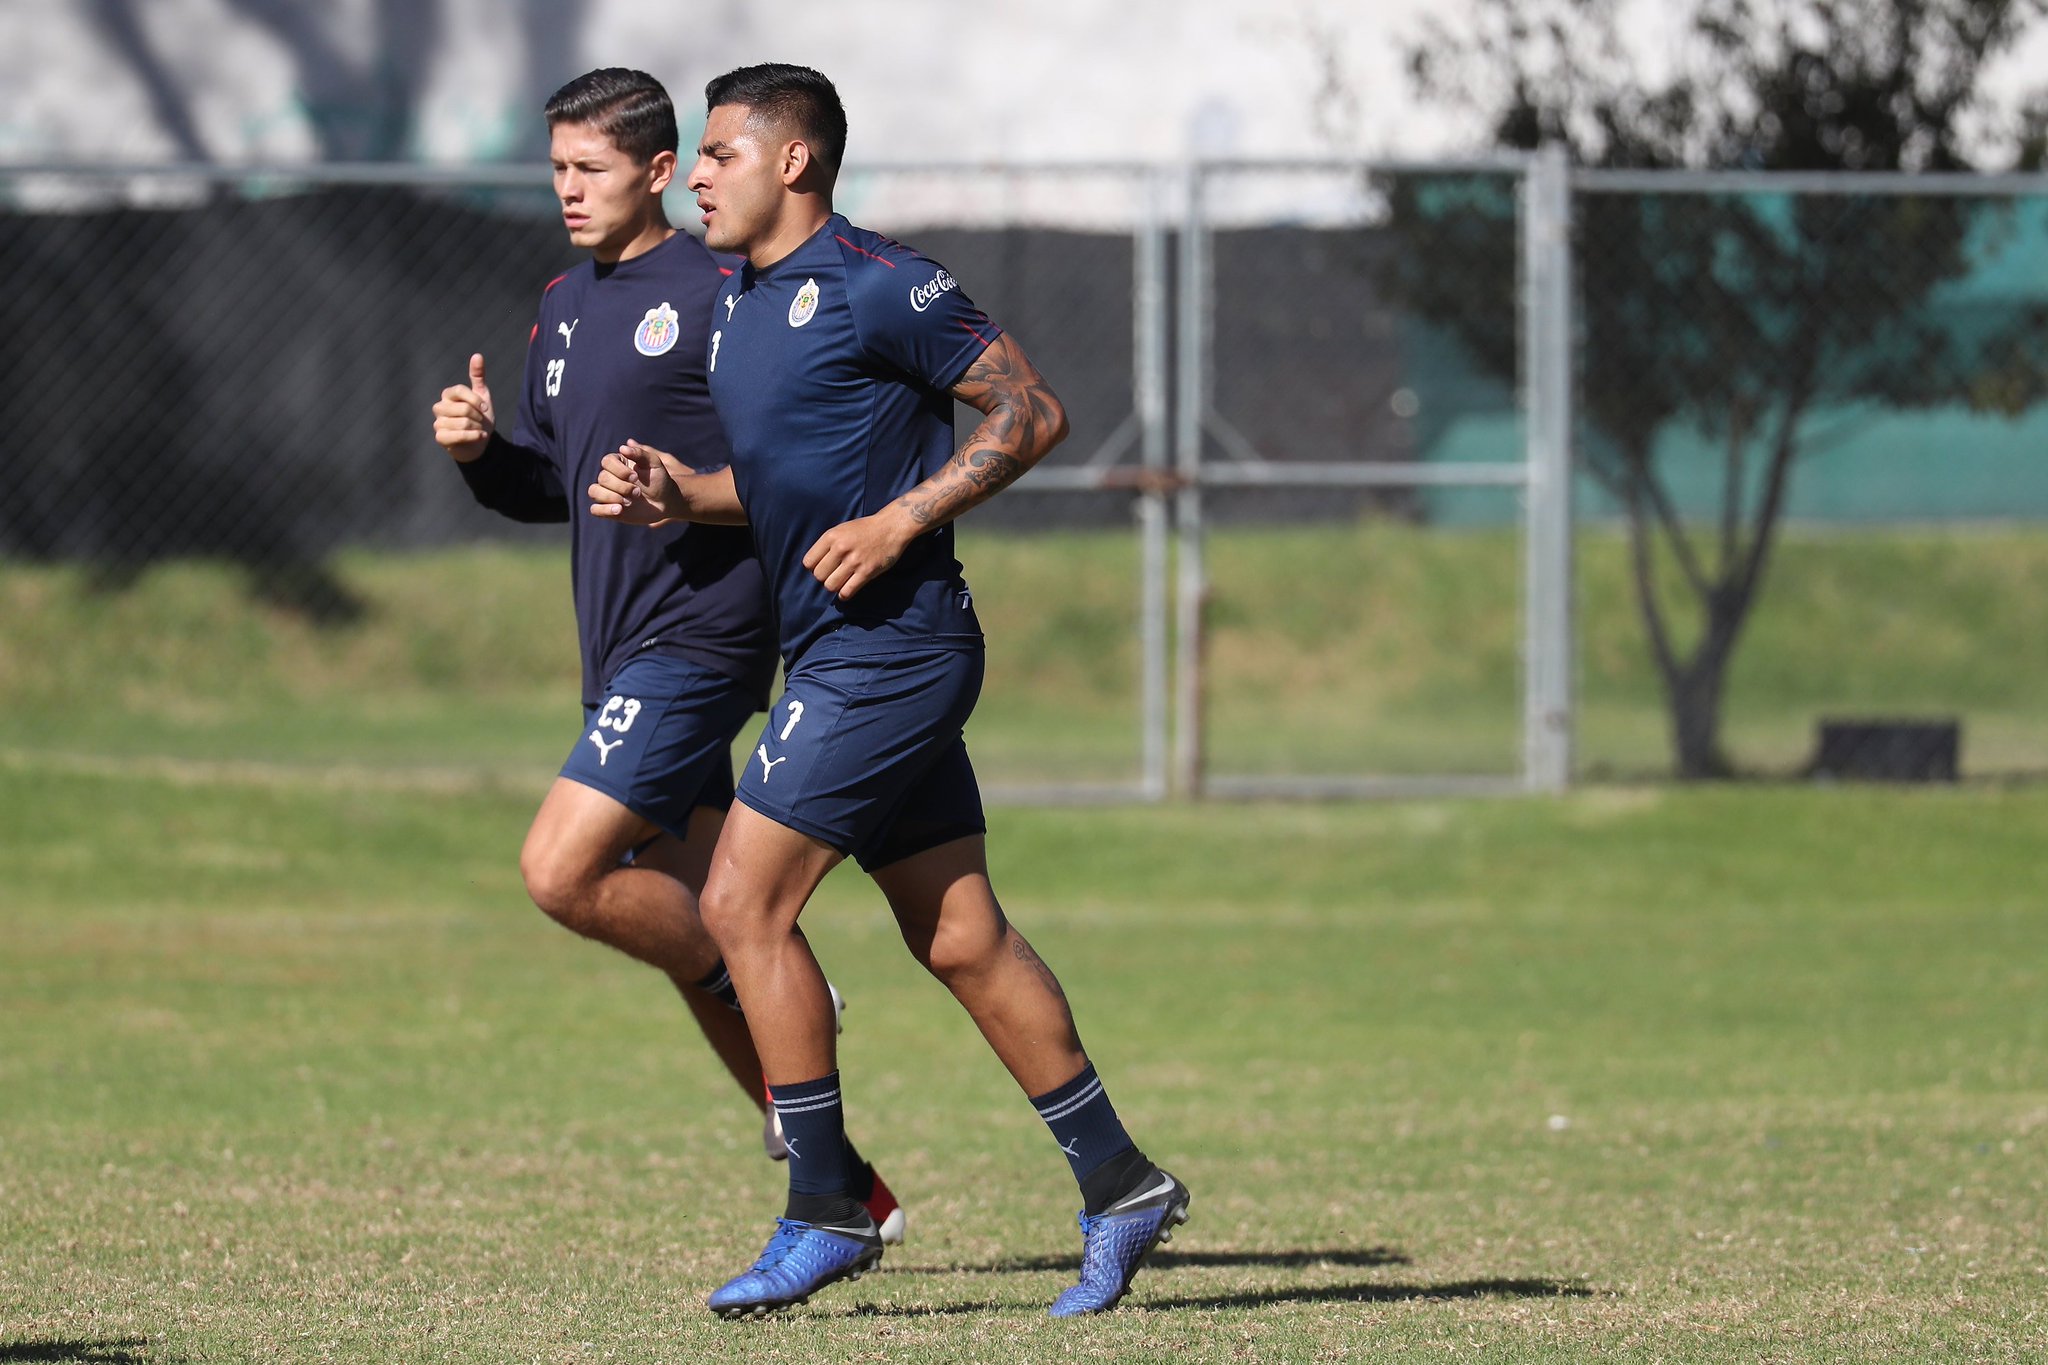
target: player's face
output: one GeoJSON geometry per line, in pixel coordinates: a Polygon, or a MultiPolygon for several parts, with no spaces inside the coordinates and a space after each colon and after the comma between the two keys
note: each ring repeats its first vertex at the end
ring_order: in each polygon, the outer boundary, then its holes
{"type": "Polygon", "coordinates": [[[751,119],[748,105],[721,105],[711,110],[688,185],[695,193],[705,229],[705,244],[715,250],[746,254],[750,246],[760,242],[774,229],[786,190],[782,174],[783,146],[762,120],[751,119]]]}
{"type": "Polygon", "coordinates": [[[591,125],[563,122],[552,128],[550,149],[554,188],[572,244],[593,252],[601,260],[615,260],[648,231],[649,221],[660,218],[660,192],[673,175],[673,154],[662,152],[644,166],[614,145],[606,134],[591,125]]]}

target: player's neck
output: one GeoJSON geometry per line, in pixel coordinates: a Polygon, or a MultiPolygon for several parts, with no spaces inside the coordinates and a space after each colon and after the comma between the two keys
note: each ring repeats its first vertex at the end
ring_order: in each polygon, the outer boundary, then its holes
{"type": "Polygon", "coordinates": [[[829,199],[807,195],[793,200],[786,208],[773,229],[762,242],[749,245],[744,254],[750,265],[758,271],[770,268],[813,237],[832,215],[833,210],[829,199]]]}
{"type": "Polygon", "coordinates": [[[676,231],[658,210],[652,217],[644,221],[634,235],[618,248],[611,250],[601,248],[593,253],[599,264],[613,265],[642,255],[667,241],[676,231]]]}

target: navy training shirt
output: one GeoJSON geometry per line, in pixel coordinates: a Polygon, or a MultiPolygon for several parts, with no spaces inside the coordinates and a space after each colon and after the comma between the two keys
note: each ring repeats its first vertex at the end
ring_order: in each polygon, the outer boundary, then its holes
{"type": "Polygon", "coordinates": [[[844,652],[883,652],[947,640],[978,641],[981,635],[955,553],[951,523],[916,538],[893,566],[845,602],[833,596],[801,562],[824,531],[874,513],[939,470],[956,453],[951,388],[1001,331],[959,290],[952,276],[927,257],[835,215],[791,254],[762,271],[746,265],[725,282],[711,323],[710,391],[731,445],[735,484],[772,587],[783,658],[790,667],[827,634],[844,652]]]}
{"type": "Polygon", "coordinates": [[[678,655],[746,684],[765,705],[774,667],[773,632],[765,581],[747,528],[700,525],[647,528],[602,521],[584,511],[583,490],[595,480],[601,458],[632,438],[676,456],[699,470],[715,470],[730,461],[729,447],[712,405],[703,368],[714,298],[726,274],[698,239],[680,231],[647,252],[609,265],[587,260],[547,286],[527,351],[522,393],[510,440],[494,436],[483,457],[458,466],[479,502],[517,520],[571,523],[572,582],[582,655],[584,705],[598,705],[608,681],[628,657],[646,651],[678,655]]]}

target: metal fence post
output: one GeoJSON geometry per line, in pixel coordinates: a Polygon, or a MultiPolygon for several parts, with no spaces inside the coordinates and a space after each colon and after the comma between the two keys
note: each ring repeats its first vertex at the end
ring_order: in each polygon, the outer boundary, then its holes
{"type": "Polygon", "coordinates": [[[1573,351],[1570,171],[1563,147],[1545,146],[1531,159],[1524,180],[1522,224],[1523,349],[1529,474],[1525,495],[1524,783],[1531,791],[1563,791],[1571,778],[1573,733],[1572,690],[1573,660],[1571,471],[1573,351]]]}
{"type": "Polygon", "coordinates": [[[1203,764],[1203,640],[1206,588],[1202,558],[1201,446],[1208,399],[1208,248],[1205,220],[1205,178],[1199,162],[1186,166],[1185,205],[1178,264],[1177,404],[1174,447],[1175,470],[1182,482],[1174,497],[1177,520],[1176,678],[1173,789],[1182,797],[1200,796],[1203,764]]]}
{"type": "MultiPolygon", "coordinates": [[[[1135,243],[1135,402],[1140,424],[1140,462],[1147,475],[1164,474],[1169,459],[1167,223],[1169,183],[1166,172],[1154,170],[1145,174],[1140,222],[1135,243]]],[[[1169,791],[1169,612],[1168,579],[1171,548],[1167,493],[1150,480],[1136,500],[1140,558],[1140,788],[1145,800],[1162,800],[1169,791]]]]}

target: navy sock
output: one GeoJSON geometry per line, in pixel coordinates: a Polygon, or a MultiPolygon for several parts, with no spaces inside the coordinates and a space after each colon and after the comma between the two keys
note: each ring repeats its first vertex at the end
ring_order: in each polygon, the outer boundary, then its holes
{"type": "Polygon", "coordinates": [[[1091,1063],[1072,1080],[1050,1092],[1033,1098],[1032,1103],[1068,1159],[1076,1182],[1085,1185],[1088,1175],[1116,1155],[1134,1148],[1091,1063]]]}
{"type": "Polygon", "coordinates": [[[792,1085],[769,1085],[770,1099],[775,1104],[789,1151],[788,1168],[790,1194],[789,1217],[808,1222],[820,1222],[821,1203],[851,1202],[849,1164],[838,1071],[825,1077],[792,1085]]]}
{"type": "Polygon", "coordinates": [[[707,975],[692,984],[698,989],[715,998],[736,1013],[741,1012],[741,1006],[726,966],[721,959],[707,975]]]}
{"type": "Polygon", "coordinates": [[[864,1160],[851,1140],[847,1139],[845,1143],[847,1178],[847,1191],[852,1198],[863,1204],[872,1196],[875,1176],[872,1165],[864,1160]]]}

